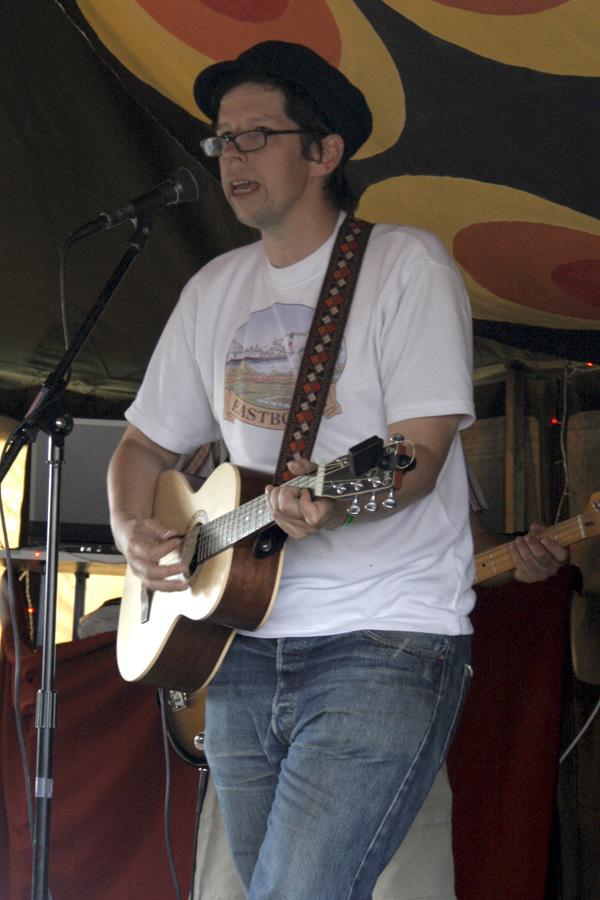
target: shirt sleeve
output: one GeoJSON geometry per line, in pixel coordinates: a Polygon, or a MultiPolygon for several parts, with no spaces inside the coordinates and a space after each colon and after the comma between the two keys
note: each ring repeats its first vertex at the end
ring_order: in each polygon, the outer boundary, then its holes
{"type": "Polygon", "coordinates": [[[413,418],[461,414],[460,430],[468,427],[475,419],[472,380],[472,324],[470,306],[464,285],[459,274],[435,238],[428,236],[434,243],[435,256],[422,247],[385,288],[381,322],[381,373],[386,409],[390,422],[413,418]]]}
{"type": "Polygon", "coordinates": [[[125,414],[128,421],[161,446],[175,453],[191,453],[201,444],[219,440],[219,429],[210,404],[210,387],[206,385],[197,356],[196,334],[198,325],[197,281],[193,278],[184,289],[179,302],[170,317],[155,348],[136,398],[125,414]]]}

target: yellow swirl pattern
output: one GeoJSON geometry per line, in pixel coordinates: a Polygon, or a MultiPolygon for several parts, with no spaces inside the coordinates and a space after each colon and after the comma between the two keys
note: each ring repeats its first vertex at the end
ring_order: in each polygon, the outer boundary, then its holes
{"type": "MultiPolygon", "coordinates": [[[[205,119],[194,103],[192,89],[195,76],[214,61],[181,41],[160,25],[133,0],[78,0],[78,6],[98,37],[111,53],[137,77],[199,119],[205,119]]],[[[326,0],[341,34],[342,53],[339,67],[364,93],[373,114],[374,126],[372,136],[355,158],[363,158],[381,152],[396,142],[404,127],[405,117],[404,93],[398,71],[386,47],[360,11],[346,0],[326,0]]]]}
{"type": "Polygon", "coordinates": [[[374,125],[371,137],[357,153],[355,159],[367,158],[387,149],[397,141],[404,127],[406,114],[404,92],[399,74],[387,48],[356,6],[344,0],[327,0],[330,9],[336,20],[341,36],[342,53],[339,68],[364,94],[372,112],[374,125]]]}
{"type": "Polygon", "coordinates": [[[597,0],[573,0],[563,5],[540,12],[520,15],[490,15],[449,7],[431,0],[383,0],[386,4],[425,30],[446,41],[488,58],[507,64],[561,75],[600,76],[600,5],[597,0]]]}
{"type": "Polygon", "coordinates": [[[176,38],[164,29],[133,0],[78,0],[78,6],[97,36],[111,53],[137,77],[199,119],[203,118],[193,98],[193,85],[196,75],[213,61],[176,38]]]}
{"type": "MultiPolygon", "coordinates": [[[[359,215],[369,220],[393,222],[425,229],[434,233],[442,240],[451,256],[455,235],[465,227],[482,222],[528,222],[564,227],[600,236],[600,221],[562,206],[517,189],[465,179],[428,176],[402,176],[388,179],[368,188],[362,197],[358,210],[359,215]]],[[[508,301],[489,291],[461,269],[471,300],[473,313],[476,318],[558,328],[600,329],[600,324],[587,319],[568,317],[537,310],[508,301]]]]}

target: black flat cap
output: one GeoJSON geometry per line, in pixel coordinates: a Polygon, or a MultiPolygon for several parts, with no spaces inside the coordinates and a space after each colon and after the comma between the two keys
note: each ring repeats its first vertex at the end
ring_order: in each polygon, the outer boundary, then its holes
{"type": "Polygon", "coordinates": [[[345,144],[344,160],[350,158],[369,137],[372,127],[372,117],[364,96],[341,72],[312,50],[300,44],[277,41],[268,41],[256,45],[243,52],[234,60],[215,63],[200,73],[194,84],[194,97],[200,109],[212,122],[216,119],[220,102],[226,92],[237,85],[261,77],[284,83],[288,83],[297,88],[311,101],[334,133],[341,134],[345,144]]]}

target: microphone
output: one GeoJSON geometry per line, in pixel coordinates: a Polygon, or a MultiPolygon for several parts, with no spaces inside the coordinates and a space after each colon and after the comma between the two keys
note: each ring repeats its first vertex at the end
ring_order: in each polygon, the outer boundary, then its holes
{"type": "Polygon", "coordinates": [[[83,225],[70,234],[68,241],[72,242],[87,237],[99,231],[110,229],[124,222],[135,220],[143,216],[160,211],[163,207],[197,200],[200,193],[198,182],[190,170],[184,167],[180,167],[168,178],[150,190],[123,206],[104,213],[95,219],[83,225]]]}

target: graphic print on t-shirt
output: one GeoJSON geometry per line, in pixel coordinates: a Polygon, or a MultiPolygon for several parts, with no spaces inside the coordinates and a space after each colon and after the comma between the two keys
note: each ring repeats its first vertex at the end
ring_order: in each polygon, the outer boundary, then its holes
{"type": "MultiPolygon", "coordinates": [[[[275,304],[269,308],[253,312],[245,323],[237,329],[228,348],[225,365],[225,379],[224,416],[230,421],[236,419],[248,424],[271,429],[284,430],[304,349],[314,312],[310,307],[299,304],[275,304]]],[[[323,414],[328,418],[341,413],[341,408],[336,400],[335,384],[345,366],[346,348],[343,339],[323,414]]]]}

